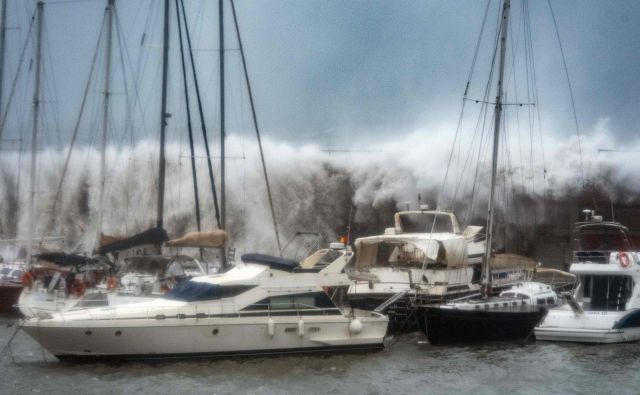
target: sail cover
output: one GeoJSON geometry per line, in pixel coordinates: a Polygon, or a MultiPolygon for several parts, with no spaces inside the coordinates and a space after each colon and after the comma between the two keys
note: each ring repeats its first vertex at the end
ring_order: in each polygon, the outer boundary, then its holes
{"type": "Polygon", "coordinates": [[[160,228],[152,228],[128,238],[121,239],[108,243],[102,244],[98,249],[98,254],[107,254],[107,253],[125,250],[133,247],[147,244],[160,245],[169,239],[165,230],[160,228]]]}
{"type": "Polygon", "coordinates": [[[98,263],[96,259],[80,255],[61,252],[50,252],[46,253],[42,253],[35,256],[39,260],[47,261],[63,267],[74,266],[81,266],[98,263]]]}
{"type": "Polygon", "coordinates": [[[203,232],[189,232],[183,237],[166,242],[166,246],[173,247],[185,247],[208,248],[220,247],[223,246],[226,239],[226,232],[223,230],[213,230],[215,231],[203,232]]]}

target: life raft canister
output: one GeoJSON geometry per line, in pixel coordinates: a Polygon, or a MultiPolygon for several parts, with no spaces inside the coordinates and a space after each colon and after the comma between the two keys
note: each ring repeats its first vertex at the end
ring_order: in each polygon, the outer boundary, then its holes
{"type": "Polygon", "coordinates": [[[84,296],[84,295],[86,291],[86,285],[81,280],[77,279],[75,279],[73,283],[71,288],[71,292],[78,297],[84,296]]]}
{"type": "Polygon", "coordinates": [[[108,278],[106,284],[107,290],[111,291],[117,289],[118,287],[118,278],[114,276],[108,278]]]}
{"type": "Polygon", "coordinates": [[[631,265],[631,260],[628,253],[626,252],[621,252],[616,255],[616,258],[622,268],[629,268],[631,265]]]}
{"type": "Polygon", "coordinates": [[[32,285],[34,280],[31,272],[27,271],[28,272],[24,272],[21,278],[21,284],[25,287],[29,287],[29,289],[32,285]]]}

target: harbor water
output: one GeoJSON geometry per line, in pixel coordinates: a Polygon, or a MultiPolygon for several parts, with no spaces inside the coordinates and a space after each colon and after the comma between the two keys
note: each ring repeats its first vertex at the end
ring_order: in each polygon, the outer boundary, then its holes
{"type": "MultiPolygon", "coordinates": [[[[0,360],[0,393],[5,394],[71,394],[105,393],[276,394],[425,394],[472,394],[597,393],[636,394],[640,392],[640,344],[586,345],[533,342],[496,343],[470,346],[438,347],[429,345],[421,333],[413,333],[389,339],[386,350],[364,354],[342,354],[231,359],[112,364],[78,364],[60,363],[23,332],[18,333],[0,360]]],[[[0,319],[0,343],[3,349],[17,328],[8,319],[0,319]]]]}

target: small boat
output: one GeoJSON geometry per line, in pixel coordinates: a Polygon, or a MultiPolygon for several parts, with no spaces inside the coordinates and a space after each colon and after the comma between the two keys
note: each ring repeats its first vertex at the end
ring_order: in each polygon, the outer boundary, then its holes
{"type": "Polygon", "coordinates": [[[363,350],[382,349],[389,318],[379,313],[339,307],[330,296],[337,294],[336,290],[348,286],[350,282],[343,269],[353,255],[353,251],[332,249],[317,251],[301,263],[261,254],[246,254],[241,257],[243,262],[224,273],[199,277],[182,282],[165,296],[141,303],[68,311],[25,319],[22,329],[60,360],[114,360],[182,358],[264,354],[297,353],[337,350],[363,350]]]}
{"type": "MultiPolygon", "coordinates": [[[[484,237],[479,226],[469,226],[462,231],[455,213],[443,210],[431,210],[423,204],[419,210],[397,212],[394,217],[395,227],[386,229],[384,234],[359,238],[355,240],[356,258],[354,270],[350,272],[350,278],[355,282],[349,287],[348,297],[352,306],[365,309],[375,309],[401,292],[405,295],[386,306],[384,311],[389,315],[393,328],[414,329],[415,323],[411,323],[411,310],[409,299],[416,299],[425,304],[441,303],[467,296],[480,294],[481,266],[485,248],[484,237]]],[[[491,273],[495,295],[516,283],[527,280],[532,276],[535,263],[527,260],[503,259],[495,258],[491,273]]]]}
{"type": "Polygon", "coordinates": [[[48,252],[35,255],[36,260],[30,267],[23,280],[24,286],[17,302],[17,306],[23,316],[28,317],[36,315],[40,312],[65,310],[77,304],[85,297],[94,297],[98,292],[96,286],[100,283],[105,281],[113,269],[112,265],[107,261],[75,254],[60,252],[48,252]]]}
{"type": "MultiPolygon", "coordinates": [[[[496,199],[496,183],[498,170],[498,158],[501,136],[504,89],[504,76],[510,6],[510,0],[503,0],[501,9],[499,34],[499,51],[494,52],[494,59],[499,67],[496,82],[496,98],[494,107],[491,182],[489,192],[489,203],[487,221],[487,235],[484,264],[482,299],[457,301],[435,306],[427,304],[417,304],[425,323],[425,331],[431,344],[463,343],[480,341],[513,340],[525,339],[531,335],[536,325],[541,322],[547,312],[545,296],[530,295],[526,298],[517,296],[527,291],[536,290],[536,284],[523,284],[509,296],[491,297],[493,280],[492,269],[497,262],[497,257],[494,253],[493,246],[496,199]],[[537,304],[538,297],[544,304],[537,304]]],[[[554,301],[555,295],[550,286],[541,284],[543,295],[547,293],[554,301]]],[[[516,255],[506,256],[505,262],[520,260],[516,255]]]]}
{"type": "Polygon", "coordinates": [[[425,306],[425,324],[427,337],[430,343],[436,345],[490,341],[526,339],[532,332],[534,327],[544,318],[548,307],[555,306],[558,302],[557,294],[552,290],[550,285],[532,282],[522,282],[503,292],[497,297],[454,302],[438,306],[425,306]]]}
{"type": "Polygon", "coordinates": [[[636,285],[640,282],[640,254],[633,252],[633,245],[627,228],[618,222],[604,222],[600,216],[594,216],[592,212],[585,222],[576,223],[574,232],[577,249],[574,254],[574,262],[570,268],[570,272],[578,277],[579,285],[572,293],[563,293],[567,303],[560,307],[550,310],[546,318],[534,331],[537,340],[589,343],[620,343],[640,340],[640,291],[636,285]]]}

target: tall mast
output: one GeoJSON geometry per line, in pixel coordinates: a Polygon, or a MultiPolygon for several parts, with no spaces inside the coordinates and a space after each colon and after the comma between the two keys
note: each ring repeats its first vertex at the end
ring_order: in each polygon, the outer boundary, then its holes
{"type": "Polygon", "coordinates": [[[35,84],[33,98],[33,122],[32,127],[31,150],[30,187],[29,210],[28,219],[29,217],[29,234],[27,248],[27,261],[30,266],[31,258],[33,252],[33,242],[35,231],[35,218],[34,207],[35,203],[36,167],[36,160],[37,142],[39,115],[40,93],[41,63],[42,41],[43,10],[44,6],[43,1],[37,1],[37,26],[35,84]]]}
{"type": "Polygon", "coordinates": [[[502,13],[499,62],[499,70],[497,84],[494,121],[494,129],[492,159],[491,186],[490,190],[488,214],[487,225],[487,236],[485,254],[485,279],[484,296],[489,297],[491,286],[491,274],[490,270],[492,246],[495,200],[495,191],[497,171],[499,140],[501,119],[502,113],[503,83],[507,36],[510,4],[510,0],[504,0],[502,13]]]}
{"type": "Polygon", "coordinates": [[[6,25],[7,3],[8,0],[2,0],[1,10],[0,31],[0,114],[2,111],[3,84],[4,78],[4,61],[5,55],[6,25]]]}
{"type": "MultiPolygon", "coordinates": [[[[220,62],[220,137],[221,174],[220,191],[220,225],[222,229],[226,229],[226,207],[225,152],[225,104],[224,51],[224,13],[223,0],[219,0],[219,46],[220,54],[219,58],[220,62]]],[[[222,248],[221,263],[221,268],[224,273],[226,269],[227,264],[226,260],[225,247],[222,248]]]]}
{"type": "Polygon", "coordinates": [[[105,51],[105,68],[104,91],[104,103],[102,123],[102,138],[101,147],[100,170],[100,179],[99,202],[98,211],[97,238],[98,244],[100,241],[103,223],[104,209],[104,199],[106,175],[106,150],[108,130],[108,120],[110,91],[111,69],[113,13],[115,5],[115,0],[108,0],[107,9],[106,8],[107,16],[106,20],[107,26],[107,31],[105,51]]]}
{"type": "Polygon", "coordinates": [[[242,64],[250,103],[251,105],[252,117],[257,138],[265,181],[269,202],[278,250],[281,257],[282,255],[282,250],[276,218],[272,195],[263,151],[254,102],[246,63],[244,53],[237,17],[233,0],[230,1],[235,28],[240,51],[242,64]]]}
{"type": "Polygon", "coordinates": [[[223,15],[224,9],[223,4],[223,0],[219,0],[219,26],[220,70],[220,137],[221,141],[220,145],[221,159],[221,211],[221,220],[220,220],[222,229],[225,229],[226,225],[226,200],[225,177],[225,99],[224,56],[224,20],[223,15]]]}
{"type": "Polygon", "coordinates": [[[165,151],[165,136],[166,120],[169,116],[166,112],[167,87],[168,67],[169,32],[169,0],[165,0],[164,2],[163,55],[162,85],[160,119],[160,144],[159,167],[158,201],[157,206],[157,219],[156,228],[163,228],[163,215],[164,203],[165,181],[165,170],[166,166],[165,151]]]}

